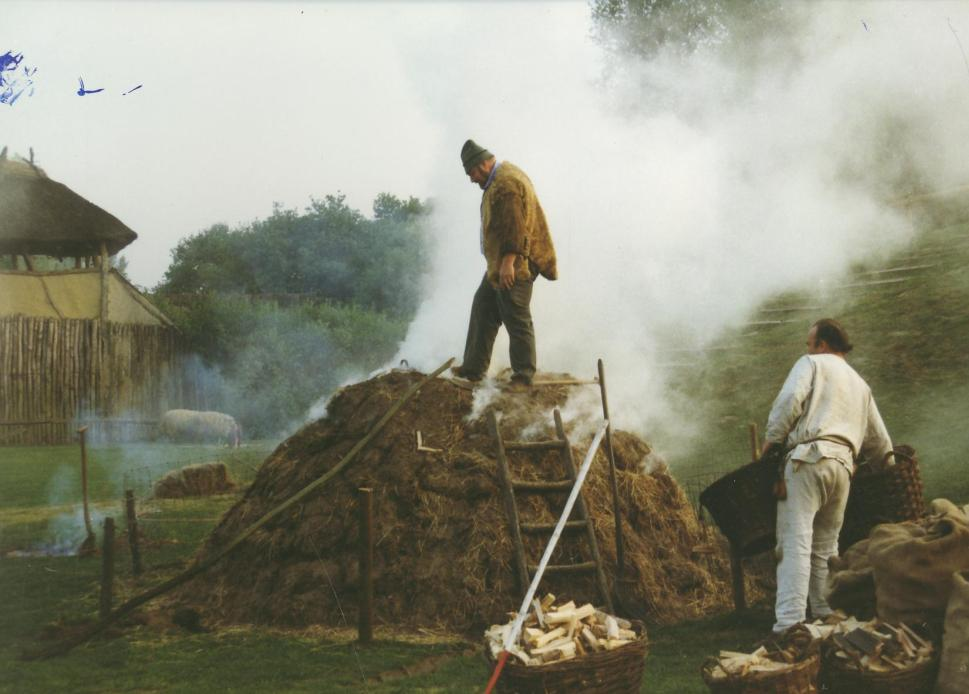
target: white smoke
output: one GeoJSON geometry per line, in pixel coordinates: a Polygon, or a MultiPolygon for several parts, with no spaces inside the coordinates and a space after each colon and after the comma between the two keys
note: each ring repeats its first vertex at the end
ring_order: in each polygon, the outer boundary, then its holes
{"type": "MultiPolygon", "coordinates": [[[[437,252],[427,280],[427,295],[399,355],[427,369],[462,353],[470,301],[485,265],[478,252],[478,189],[464,178],[457,153],[468,136],[523,168],[531,177],[548,216],[559,256],[560,281],[537,281],[533,301],[540,369],[592,377],[598,356],[605,360],[614,423],[646,434],[658,426],[687,437],[697,433],[686,403],[667,387],[660,362],[675,360],[660,347],[698,347],[747,317],[759,301],[784,288],[837,281],[853,260],[882,257],[912,236],[911,223],[889,203],[902,179],[932,190],[967,182],[969,76],[954,31],[969,35],[969,7],[965,3],[812,3],[797,7],[796,29],[762,41],[758,51],[771,59],[738,60],[712,45],[683,58],[663,53],[648,61],[629,58],[603,82],[604,55],[573,26],[558,26],[536,5],[496,12],[471,6],[455,13],[453,31],[416,52],[405,52],[413,81],[441,135],[434,151],[442,169],[435,183],[437,252]],[[522,40],[518,26],[543,25],[530,43],[522,40]],[[473,25],[476,39],[462,51],[468,33],[459,28],[473,25]]],[[[501,336],[495,348],[492,373],[507,364],[507,343],[501,336]]]]}

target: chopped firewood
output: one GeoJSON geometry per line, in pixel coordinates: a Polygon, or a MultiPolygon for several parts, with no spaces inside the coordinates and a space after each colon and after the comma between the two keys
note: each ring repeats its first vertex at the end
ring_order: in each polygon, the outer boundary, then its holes
{"type": "Polygon", "coordinates": [[[853,646],[863,653],[869,656],[874,656],[881,650],[881,640],[863,628],[858,628],[845,635],[845,639],[853,646]]]}
{"type": "Polygon", "coordinates": [[[573,600],[559,606],[552,605],[548,611],[551,612],[558,612],[570,610],[574,610],[576,606],[573,600]]]}
{"type": "Polygon", "coordinates": [[[610,651],[625,645],[632,643],[630,641],[622,639],[608,639],[605,643],[605,648],[610,651]]]}
{"type": "Polygon", "coordinates": [[[551,641],[539,647],[532,648],[529,653],[532,655],[541,655],[568,646],[572,645],[572,640],[566,637],[562,637],[551,641]]]}
{"type": "Polygon", "coordinates": [[[565,628],[561,627],[557,627],[551,631],[544,634],[536,639],[532,644],[534,648],[538,649],[555,640],[565,636],[566,632],[565,628]]]}
{"type": "Polygon", "coordinates": [[[534,641],[545,633],[542,629],[529,627],[524,627],[523,634],[525,641],[530,643],[534,641]]]}
{"type": "Polygon", "coordinates": [[[590,603],[578,608],[563,609],[553,612],[549,612],[546,616],[547,623],[554,624],[568,622],[574,619],[580,620],[588,618],[594,614],[595,609],[590,603]]]}
{"type": "Polygon", "coordinates": [[[617,621],[611,615],[606,617],[606,627],[609,640],[617,639],[619,636],[619,627],[617,621]]]}
{"type": "Polygon", "coordinates": [[[898,627],[903,631],[904,631],[909,638],[916,647],[917,648],[930,647],[931,644],[918,635],[913,629],[903,622],[901,622],[898,627]]]}
{"type": "MultiPolygon", "coordinates": [[[[624,628],[622,624],[632,625],[628,622],[599,611],[589,602],[578,607],[573,600],[560,605],[554,604],[554,595],[548,594],[542,599],[535,599],[525,620],[518,641],[510,650],[519,660],[530,666],[538,666],[585,656],[600,650],[611,650],[645,638],[630,628],[624,628]]],[[[502,625],[494,625],[485,632],[492,655],[497,658],[504,647],[504,641],[510,634],[516,615],[509,612],[510,623],[502,625]]]]}
{"type": "Polygon", "coordinates": [[[606,613],[596,609],[595,614],[595,618],[598,623],[605,624],[607,617],[612,617],[617,623],[620,628],[631,629],[632,625],[628,620],[618,617],[606,614],[606,613]]]}

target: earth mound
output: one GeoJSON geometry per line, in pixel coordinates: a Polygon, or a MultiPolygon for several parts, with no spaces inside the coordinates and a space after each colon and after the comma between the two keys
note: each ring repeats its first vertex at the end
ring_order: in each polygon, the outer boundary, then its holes
{"type": "MultiPolygon", "coordinates": [[[[212,621],[300,627],[315,624],[342,626],[355,624],[359,578],[357,488],[373,489],[375,615],[379,623],[470,632],[504,619],[522,600],[514,569],[514,554],[498,481],[494,442],[489,432],[487,409],[498,411],[503,439],[554,439],[553,410],[568,400],[568,386],[536,386],[524,392],[501,391],[487,384],[472,390],[465,384],[438,377],[425,384],[347,468],[305,499],[257,531],[228,556],[181,591],[178,601],[195,605],[212,621]],[[426,450],[418,450],[417,431],[426,450]]],[[[625,551],[625,576],[617,589],[627,613],[659,622],[676,621],[728,604],[727,571],[722,555],[693,559],[692,549],[704,541],[702,529],[684,493],[664,468],[645,475],[639,466],[651,450],[645,441],[627,432],[613,432],[625,551]]],[[[334,466],[423,374],[399,370],[342,389],[330,400],[326,416],[296,432],[267,458],[244,497],[226,513],[195,558],[199,562],[219,551],[256,520],[334,466]]],[[[617,568],[613,508],[607,457],[601,448],[582,491],[594,525],[608,583],[612,586],[617,568]]],[[[561,479],[564,475],[557,451],[508,454],[513,476],[524,479],[561,479]]],[[[602,604],[592,578],[556,577],[545,578],[539,590],[602,604]]],[[[565,497],[518,496],[521,521],[555,523],[565,497]]],[[[570,563],[589,560],[584,541],[562,537],[551,563],[570,563]]],[[[592,441],[587,422],[565,422],[577,467],[592,441]]],[[[529,562],[537,563],[549,538],[524,536],[529,562]]]]}

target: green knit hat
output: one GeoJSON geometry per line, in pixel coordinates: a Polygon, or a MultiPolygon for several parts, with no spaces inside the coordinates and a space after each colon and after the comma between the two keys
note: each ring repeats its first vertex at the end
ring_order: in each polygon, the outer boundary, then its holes
{"type": "Polygon", "coordinates": [[[494,156],[490,151],[474,142],[470,139],[463,144],[461,151],[461,159],[466,173],[482,162],[490,159],[494,156]]]}

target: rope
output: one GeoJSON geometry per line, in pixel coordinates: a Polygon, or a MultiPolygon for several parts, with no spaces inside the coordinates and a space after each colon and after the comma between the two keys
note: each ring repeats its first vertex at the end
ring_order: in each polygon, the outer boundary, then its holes
{"type": "Polygon", "coordinates": [[[349,465],[356,456],[382,429],[404,404],[414,396],[425,384],[445,371],[454,362],[452,358],[411,387],[340,461],[321,476],[268,512],[242,532],[224,548],[209,558],[155,587],[129,600],[114,610],[87,630],[69,640],[38,651],[23,653],[21,657],[26,660],[51,657],[65,654],[75,647],[96,635],[125,614],[180,585],[209,569],[269,522],[316,490],[349,465]]]}

